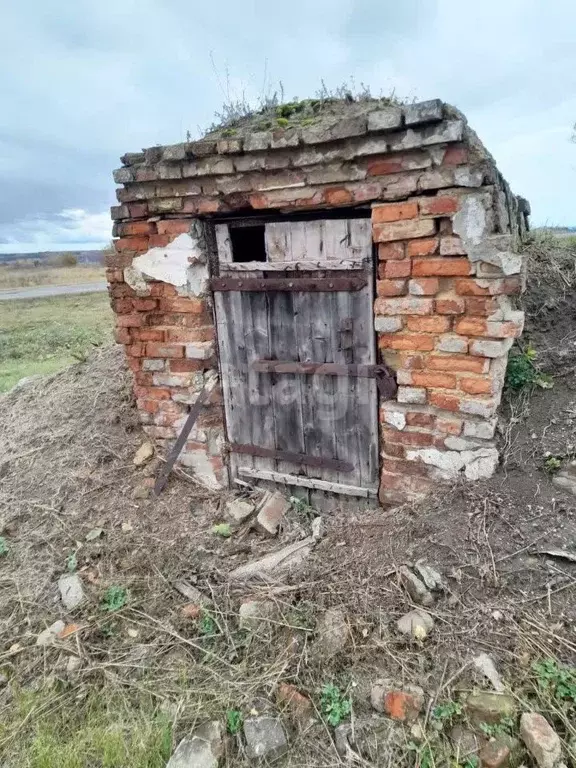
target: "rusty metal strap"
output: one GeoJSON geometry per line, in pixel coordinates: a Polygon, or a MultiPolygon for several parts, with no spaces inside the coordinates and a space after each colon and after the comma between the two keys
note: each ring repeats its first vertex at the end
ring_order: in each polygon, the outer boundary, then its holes
{"type": "Polygon", "coordinates": [[[252,362],[252,370],[263,373],[289,373],[311,375],[321,375],[346,376],[364,378],[375,378],[381,397],[385,399],[391,399],[396,394],[397,385],[393,374],[386,365],[341,364],[333,363],[304,363],[292,361],[284,361],[260,359],[252,362]]]}
{"type": "Polygon", "coordinates": [[[249,455],[318,468],[322,468],[340,472],[352,472],[354,468],[351,463],[341,460],[336,459],[319,457],[303,454],[289,452],[248,444],[230,443],[229,448],[231,452],[242,454],[249,455]]]}
{"type": "Polygon", "coordinates": [[[211,278],[209,284],[211,291],[280,291],[303,292],[318,292],[357,291],[367,285],[367,279],[363,276],[350,277],[304,278],[245,278],[225,277],[211,278]]]}

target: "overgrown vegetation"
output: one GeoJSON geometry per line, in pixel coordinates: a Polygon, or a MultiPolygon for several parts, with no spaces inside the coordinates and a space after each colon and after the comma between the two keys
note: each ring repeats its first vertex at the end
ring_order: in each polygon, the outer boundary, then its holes
{"type": "Polygon", "coordinates": [[[112,340],[112,314],[106,292],[31,300],[0,301],[0,392],[8,390],[22,378],[33,375],[51,373],[84,358],[93,347],[112,340]]]}
{"type": "Polygon", "coordinates": [[[224,100],[223,106],[215,114],[215,120],[210,127],[209,132],[217,131],[224,136],[234,136],[237,129],[249,122],[260,130],[268,130],[278,127],[303,126],[313,124],[321,113],[339,102],[351,103],[378,100],[383,104],[402,103],[395,93],[376,96],[372,94],[369,86],[364,83],[357,84],[353,77],[338,86],[331,88],[322,81],[313,98],[301,99],[295,97],[288,100],[281,81],[275,91],[265,86],[256,102],[251,102],[243,91],[240,95],[233,94],[230,83],[230,75],[227,69],[223,79],[214,68],[224,100]]]}

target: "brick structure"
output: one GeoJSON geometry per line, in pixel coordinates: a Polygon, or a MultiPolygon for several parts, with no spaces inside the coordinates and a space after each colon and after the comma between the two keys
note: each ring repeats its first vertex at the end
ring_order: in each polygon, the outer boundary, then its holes
{"type": "MultiPolygon", "coordinates": [[[[498,462],[494,434],[508,351],[523,329],[523,313],[515,308],[514,298],[523,288],[523,261],[517,245],[527,226],[528,204],[511,193],[491,158],[458,110],[436,100],[402,107],[375,102],[343,104],[302,123],[265,131],[255,122],[201,140],[127,154],[115,176],[119,205],[113,207],[115,254],[109,257],[107,275],[117,327],[116,340],[125,346],[144,430],[166,449],[174,441],[199,390],[209,376],[218,375],[213,302],[206,283],[213,271],[213,236],[210,223],[233,215],[325,211],[333,209],[370,210],[377,275],[374,320],[380,359],[396,372],[398,387],[396,399],[380,402],[381,442],[381,502],[422,495],[433,483],[463,475],[471,480],[492,474],[498,462]]],[[[227,486],[226,439],[222,404],[216,396],[197,422],[180,461],[211,487],[227,486]]]]}

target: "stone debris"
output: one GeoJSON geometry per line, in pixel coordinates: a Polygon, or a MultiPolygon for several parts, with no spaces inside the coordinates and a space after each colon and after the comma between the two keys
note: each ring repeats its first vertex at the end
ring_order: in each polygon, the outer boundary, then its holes
{"type": "Polygon", "coordinates": [[[482,653],[475,657],[472,662],[474,667],[484,675],[488,679],[495,691],[499,693],[504,693],[505,687],[491,657],[485,653],[482,653]]]}
{"type": "Polygon", "coordinates": [[[398,620],[396,625],[399,632],[404,635],[413,639],[421,641],[425,639],[434,627],[434,620],[430,614],[421,609],[416,609],[407,613],[398,620]]]}
{"type": "Polygon", "coordinates": [[[255,717],[250,717],[245,720],[243,728],[246,745],[247,756],[252,759],[265,757],[269,760],[275,759],[285,753],[288,749],[288,743],[282,723],[278,718],[270,715],[266,714],[255,717]]]}
{"type": "Polygon", "coordinates": [[[219,721],[210,721],[197,728],[190,737],[185,737],[180,743],[168,762],[166,768],[217,768],[224,753],[224,739],[222,727],[219,721]]]}
{"type": "Polygon", "coordinates": [[[281,493],[277,492],[271,495],[265,502],[259,511],[256,518],[255,527],[262,533],[269,536],[276,536],[287,512],[289,508],[289,502],[281,493]]]}
{"type": "Polygon", "coordinates": [[[227,503],[225,513],[230,522],[234,524],[241,525],[251,518],[255,511],[255,505],[251,502],[241,499],[235,499],[227,503]]]}
{"type": "Polygon", "coordinates": [[[78,574],[65,574],[60,577],[58,581],[58,586],[60,593],[62,602],[67,610],[71,611],[76,609],[84,602],[85,598],[82,582],[78,574]]]}
{"type": "Polygon", "coordinates": [[[276,698],[277,704],[282,713],[287,715],[290,721],[300,727],[304,727],[315,719],[315,712],[314,707],[310,699],[299,691],[294,685],[287,683],[280,683],[276,692],[276,698]]]}
{"type": "Polygon", "coordinates": [[[206,596],[198,589],[187,581],[185,580],[179,580],[173,583],[174,589],[189,601],[193,605],[201,607],[209,607],[213,604],[211,599],[206,596]]]}
{"type": "Polygon", "coordinates": [[[323,522],[322,518],[318,516],[313,519],[311,525],[311,531],[312,537],[315,541],[319,541],[323,535],[323,522]]]}
{"type": "Polygon", "coordinates": [[[192,620],[198,620],[201,616],[202,611],[201,607],[197,604],[192,603],[188,603],[181,608],[180,611],[182,618],[192,620]]]}
{"type": "Polygon", "coordinates": [[[320,618],[316,628],[317,638],[314,644],[315,651],[324,659],[330,659],[345,648],[350,638],[350,632],[345,613],[341,609],[333,608],[327,610],[320,618]]]}
{"type": "Polygon", "coordinates": [[[349,740],[352,735],[352,726],[348,723],[343,723],[335,728],[334,735],[335,746],[339,755],[344,758],[348,758],[353,752],[349,740]]]}
{"type": "Polygon", "coordinates": [[[412,685],[398,686],[393,681],[381,679],[376,681],[371,687],[370,698],[373,708],[395,720],[412,723],[416,721],[424,706],[425,694],[421,687],[412,685]]]}
{"type": "Polygon", "coordinates": [[[569,492],[576,496],[576,460],[570,462],[567,468],[554,475],[552,479],[552,482],[559,487],[563,488],[569,492]]]}
{"type": "Polygon", "coordinates": [[[431,593],[427,588],[424,582],[419,578],[406,566],[401,566],[398,572],[400,582],[406,590],[414,602],[426,606],[433,605],[434,599],[431,593]]]}
{"type": "Polygon", "coordinates": [[[144,500],[150,498],[151,489],[144,485],[140,485],[135,487],[132,493],[132,499],[137,500],[144,500]]]}
{"type": "Polygon", "coordinates": [[[82,659],[79,657],[74,655],[70,655],[66,664],[66,673],[67,677],[72,678],[78,673],[82,666],[82,659]]]}
{"type": "Polygon", "coordinates": [[[239,611],[239,625],[240,629],[256,632],[267,626],[278,617],[278,608],[275,602],[268,600],[256,600],[248,599],[241,604],[239,611]]]}
{"type": "Polygon", "coordinates": [[[471,723],[475,726],[479,726],[483,723],[488,724],[497,724],[505,717],[513,717],[516,711],[516,703],[513,697],[506,694],[488,692],[484,691],[483,692],[475,693],[469,695],[466,703],[466,710],[471,723]]]}
{"type": "Polygon", "coordinates": [[[490,741],[482,747],[479,753],[480,763],[483,768],[501,768],[508,765],[511,751],[509,746],[497,738],[490,741]]]}
{"type": "Polygon", "coordinates": [[[82,625],[76,623],[72,623],[66,625],[62,631],[58,633],[58,640],[64,640],[80,631],[84,628],[82,625]]]}
{"type": "Polygon", "coordinates": [[[229,578],[233,580],[247,580],[257,577],[271,578],[279,574],[297,567],[308,557],[315,543],[313,537],[309,537],[271,553],[259,559],[240,566],[229,573],[229,578]]]}
{"type": "Polygon", "coordinates": [[[477,755],[482,745],[478,735],[471,730],[462,725],[456,725],[451,730],[449,735],[453,745],[454,750],[454,754],[459,763],[463,763],[466,757],[477,755]]]}
{"type": "Polygon", "coordinates": [[[437,570],[421,561],[419,561],[415,564],[414,569],[418,576],[424,583],[427,589],[434,591],[445,591],[445,586],[441,575],[437,570]]]}
{"type": "Polygon", "coordinates": [[[139,448],[134,456],[133,462],[136,467],[144,466],[143,465],[154,456],[154,448],[151,442],[146,441],[139,448]]]}
{"type": "Polygon", "coordinates": [[[66,626],[62,620],[57,620],[52,625],[41,632],[36,639],[36,646],[46,646],[53,645],[59,634],[66,626]]]}
{"type": "Polygon", "coordinates": [[[520,720],[520,736],[539,768],[555,768],[561,760],[562,752],[560,738],[544,717],[537,712],[523,713],[520,720]]]}

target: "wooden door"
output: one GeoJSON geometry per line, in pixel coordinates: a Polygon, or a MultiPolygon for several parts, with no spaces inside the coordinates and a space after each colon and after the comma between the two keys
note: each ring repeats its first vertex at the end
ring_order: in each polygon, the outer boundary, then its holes
{"type": "Polygon", "coordinates": [[[376,363],[373,319],[372,239],[369,219],[335,219],[300,222],[275,222],[264,225],[265,261],[235,262],[227,225],[216,225],[221,278],[212,281],[215,294],[218,339],[232,476],[252,482],[271,481],[291,486],[294,493],[301,489],[368,497],[376,494],[378,483],[378,432],[376,379],[371,377],[376,363]]]}

